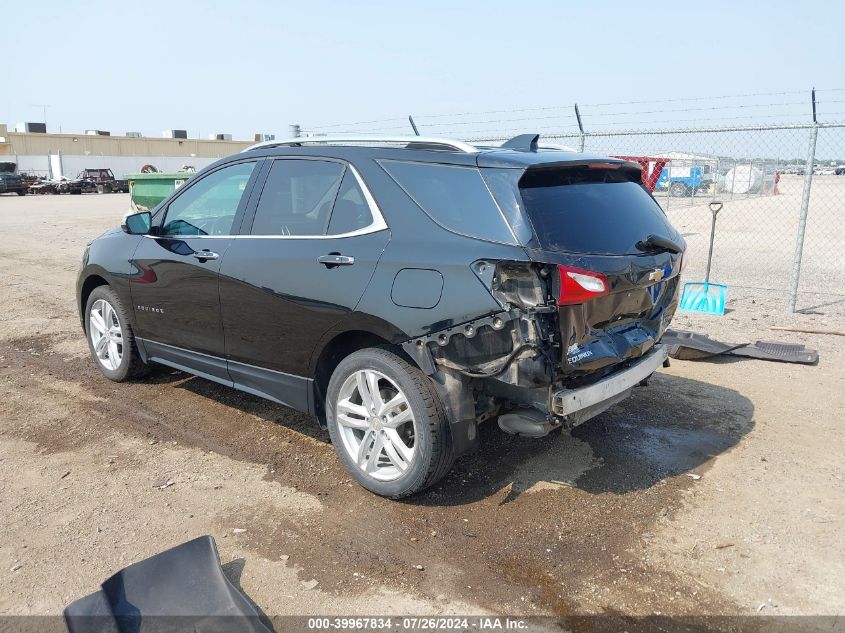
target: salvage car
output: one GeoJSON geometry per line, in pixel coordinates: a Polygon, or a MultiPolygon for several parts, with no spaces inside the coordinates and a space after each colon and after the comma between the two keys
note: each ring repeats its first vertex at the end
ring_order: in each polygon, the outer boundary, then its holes
{"type": "Polygon", "coordinates": [[[27,191],[27,186],[20,175],[17,172],[17,164],[13,162],[0,162],[0,194],[5,193],[15,193],[20,196],[26,195],[27,191]]]}
{"type": "Polygon", "coordinates": [[[51,181],[54,186],[55,194],[62,194],[66,193],[71,194],[96,193],[97,189],[96,185],[93,181],[83,178],[77,178],[73,179],[64,177],[51,181]]]}
{"type": "Polygon", "coordinates": [[[120,226],[92,241],[85,251],[77,286],[78,307],[93,359],[107,379],[122,381],[143,377],[154,363],[170,366],[312,414],[329,433],[340,461],[363,487],[390,498],[406,497],[442,479],[457,457],[478,447],[478,424],[493,418],[508,433],[537,437],[581,423],[623,399],[668,359],[660,340],[676,309],[685,242],[641,182],[640,165],[628,161],[540,147],[536,135],[521,135],[497,148],[435,138],[317,137],[262,143],[208,166],[151,211],[127,215],[120,226]]]}
{"type": "Polygon", "coordinates": [[[125,193],[129,192],[128,179],[116,179],[111,169],[107,168],[86,168],[77,174],[77,180],[84,180],[94,182],[96,192],[100,194],[118,192],[125,193]]]}

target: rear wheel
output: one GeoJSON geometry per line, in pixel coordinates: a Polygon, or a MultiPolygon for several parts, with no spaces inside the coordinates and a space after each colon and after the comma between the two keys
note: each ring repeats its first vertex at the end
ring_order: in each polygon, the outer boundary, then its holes
{"type": "Polygon", "coordinates": [[[329,381],[326,406],[329,432],[339,458],[348,471],[361,485],[374,493],[396,499],[411,495],[432,485],[446,474],[454,461],[449,425],[438,396],[426,375],[398,355],[384,348],[368,348],[351,354],[338,365],[329,381]]]}
{"type": "Polygon", "coordinates": [[[107,286],[99,286],[92,291],[87,301],[85,326],[90,351],[101,372],[109,379],[118,382],[140,377],[148,373],[149,367],[140,357],[132,328],[129,322],[126,312],[114,290],[107,286]]]}
{"type": "Polygon", "coordinates": [[[671,184],[670,191],[670,195],[674,197],[686,197],[688,194],[688,190],[685,184],[681,182],[676,182],[671,184]]]}
{"type": "Polygon", "coordinates": [[[17,191],[17,195],[22,196],[26,195],[27,191],[24,189],[17,191]]]}

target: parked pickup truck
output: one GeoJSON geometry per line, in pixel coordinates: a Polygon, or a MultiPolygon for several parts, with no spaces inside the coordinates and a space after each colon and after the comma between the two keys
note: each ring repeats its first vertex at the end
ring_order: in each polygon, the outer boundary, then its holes
{"type": "Polygon", "coordinates": [[[128,179],[116,179],[111,169],[105,168],[98,169],[84,169],[77,175],[77,180],[85,180],[92,181],[95,185],[97,193],[105,193],[118,192],[129,193],[128,179]]]}
{"type": "Polygon", "coordinates": [[[13,162],[0,162],[0,194],[5,193],[16,193],[21,196],[27,194],[27,187],[20,175],[17,172],[17,164],[13,162]]]}
{"type": "Polygon", "coordinates": [[[707,191],[714,182],[714,177],[709,164],[684,164],[684,161],[675,161],[663,168],[655,187],[656,191],[667,191],[671,197],[686,197],[703,191],[707,191]]]}

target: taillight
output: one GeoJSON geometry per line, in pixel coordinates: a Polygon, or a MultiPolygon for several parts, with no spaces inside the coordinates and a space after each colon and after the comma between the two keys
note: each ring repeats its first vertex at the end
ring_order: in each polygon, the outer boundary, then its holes
{"type": "Polygon", "coordinates": [[[560,290],[558,300],[558,305],[565,305],[578,304],[608,293],[608,284],[607,277],[601,273],[585,270],[563,265],[557,265],[560,279],[560,290]]]}

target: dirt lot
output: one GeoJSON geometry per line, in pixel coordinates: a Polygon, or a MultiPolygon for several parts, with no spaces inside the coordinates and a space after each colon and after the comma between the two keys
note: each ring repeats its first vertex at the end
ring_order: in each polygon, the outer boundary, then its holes
{"type": "Polygon", "coordinates": [[[102,378],[89,358],[73,302],[75,276],[85,242],[117,221],[129,204],[126,196],[0,197],[0,477],[0,614],[53,614],[124,565],[201,534],[214,534],[227,572],[267,614],[507,613],[512,614],[841,614],[845,608],[845,442],[841,425],[845,406],[844,339],[768,331],[773,323],[843,329],[842,296],[825,299],[807,313],[786,317],[782,298],[737,301],[725,318],[679,316],[676,325],[734,340],[750,336],[803,343],[820,350],[821,363],[810,367],[751,361],[696,363],[675,361],[625,403],[571,432],[536,440],[510,438],[490,424],[482,430],[482,451],[459,461],[451,474],[430,492],[401,503],[382,500],[353,485],[336,461],[327,437],[309,417],[185,374],[163,369],[141,383],[116,385],[102,378]]]}

